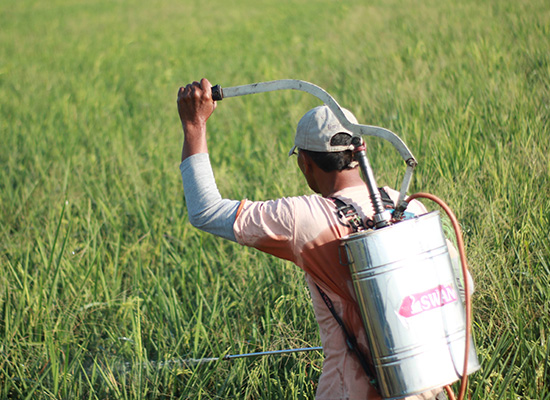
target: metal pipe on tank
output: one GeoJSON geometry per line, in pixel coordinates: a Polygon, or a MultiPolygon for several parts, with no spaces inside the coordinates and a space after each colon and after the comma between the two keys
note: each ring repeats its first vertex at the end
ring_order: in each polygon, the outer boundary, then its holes
{"type": "Polygon", "coordinates": [[[354,155],[355,159],[359,164],[364,177],[373,207],[375,212],[374,217],[375,228],[380,228],[388,226],[391,219],[391,213],[384,208],[380,193],[371,167],[368,159],[366,155],[366,148],[361,138],[356,136],[352,138],[352,143],[355,148],[354,151],[354,155]]]}

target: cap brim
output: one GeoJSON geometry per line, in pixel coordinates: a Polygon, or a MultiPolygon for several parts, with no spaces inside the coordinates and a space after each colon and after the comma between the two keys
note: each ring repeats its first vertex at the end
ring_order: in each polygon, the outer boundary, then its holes
{"type": "Polygon", "coordinates": [[[291,149],[288,154],[289,158],[292,154],[294,154],[295,151],[297,147],[295,144],[291,149]]]}

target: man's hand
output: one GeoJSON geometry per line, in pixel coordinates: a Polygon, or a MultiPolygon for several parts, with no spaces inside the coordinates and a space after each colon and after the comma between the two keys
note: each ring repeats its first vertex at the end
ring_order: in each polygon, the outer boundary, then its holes
{"type": "Polygon", "coordinates": [[[182,153],[182,161],[186,158],[194,154],[207,152],[206,135],[206,122],[216,107],[216,103],[212,98],[211,90],[212,86],[208,80],[203,78],[200,83],[195,82],[179,88],[177,101],[180,118],[184,132],[184,143],[182,153]]]}

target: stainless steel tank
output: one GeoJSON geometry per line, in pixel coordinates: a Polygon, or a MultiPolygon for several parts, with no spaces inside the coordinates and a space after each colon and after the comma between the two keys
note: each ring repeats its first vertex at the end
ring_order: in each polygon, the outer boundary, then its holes
{"type": "MultiPolygon", "coordinates": [[[[388,399],[397,399],[449,384],[461,378],[464,362],[465,340],[465,309],[459,294],[438,212],[436,211],[380,229],[356,233],[341,239],[345,246],[355,290],[369,341],[382,396],[388,399]]],[[[468,374],[480,369],[472,338],[469,351],[468,374]]]]}

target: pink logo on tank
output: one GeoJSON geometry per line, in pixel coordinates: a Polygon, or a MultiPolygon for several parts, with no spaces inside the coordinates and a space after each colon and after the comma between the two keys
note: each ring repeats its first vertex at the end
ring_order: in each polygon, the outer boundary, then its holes
{"type": "Polygon", "coordinates": [[[434,288],[418,294],[409,295],[403,299],[399,312],[400,315],[407,318],[413,316],[418,315],[422,313],[454,302],[458,300],[458,297],[454,288],[450,283],[446,285],[440,285],[434,288]]]}

